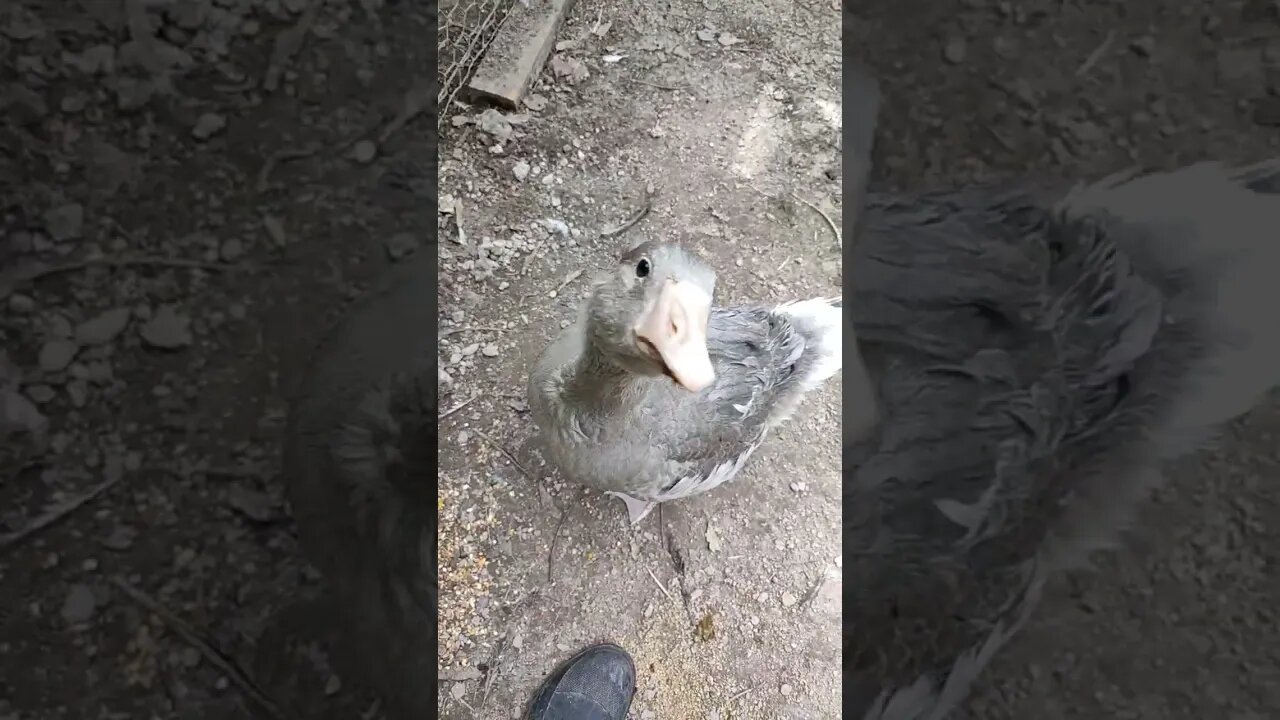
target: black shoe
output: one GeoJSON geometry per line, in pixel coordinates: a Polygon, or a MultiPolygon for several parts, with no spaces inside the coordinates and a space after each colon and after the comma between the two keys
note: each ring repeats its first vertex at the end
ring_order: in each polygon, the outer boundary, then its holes
{"type": "Polygon", "coordinates": [[[605,643],[589,647],[566,662],[543,682],[529,707],[525,720],[625,720],[636,687],[634,662],[624,649],[614,644],[605,643]]]}

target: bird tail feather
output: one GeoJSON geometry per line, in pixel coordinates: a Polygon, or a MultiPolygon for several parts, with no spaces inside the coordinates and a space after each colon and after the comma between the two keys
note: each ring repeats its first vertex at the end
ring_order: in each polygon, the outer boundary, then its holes
{"type": "Polygon", "coordinates": [[[776,311],[788,315],[809,341],[805,352],[814,351],[816,360],[808,365],[808,371],[801,380],[801,385],[807,390],[814,388],[840,371],[842,366],[842,297],[832,297],[790,302],[777,306],[776,311]]]}
{"type": "Polygon", "coordinates": [[[1130,255],[1138,271],[1160,285],[1175,289],[1166,300],[1166,313],[1177,322],[1190,322],[1196,330],[1197,360],[1186,374],[1184,388],[1152,438],[1162,459],[1173,459],[1205,445],[1220,425],[1248,412],[1261,398],[1280,383],[1280,322],[1274,316],[1280,285],[1280,158],[1236,169],[1208,162],[1136,178],[1129,174],[1117,175],[1095,184],[1076,188],[1062,203],[1067,214],[1103,212],[1125,227],[1123,250],[1130,255]]]}

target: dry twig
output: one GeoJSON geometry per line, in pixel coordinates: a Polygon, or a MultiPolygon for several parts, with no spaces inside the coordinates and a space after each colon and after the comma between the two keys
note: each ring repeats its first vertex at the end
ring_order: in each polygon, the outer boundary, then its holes
{"type": "Polygon", "coordinates": [[[631,217],[620,225],[610,228],[603,229],[600,233],[601,237],[610,237],[618,235],[629,229],[638,223],[649,213],[652,208],[653,193],[646,189],[642,207],[631,217]]]}
{"type": "Polygon", "coordinates": [[[651,578],[665,596],[670,600],[674,601],[675,599],[673,595],[663,586],[651,569],[646,569],[651,578]]]}
{"type": "Polygon", "coordinates": [[[506,328],[491,326],[465,326],[467,327],[453,328],[442,331],[438,334],[438,339],[462,332],[481,331],[505,332],[506,328]]]}
{"type": "Polygon", "coordinates": [[[480,397],[479,395],[475,395],[470,398],[458,404],[438,416],[438,421],[441,421],[464,408],[480,397]]]}
{"type": "Polygon", "coordinates": [[[552,580],[552,573],[556,546],[558,542],[561,528],[566,520],[569,509],[568,505],[562,510],[561,516],[554,530],[548,553],[548,564],[547,581],[549,584],[552,580]]]}
{"type": "Polygon", "coordinates": [[[1078,68],[1074,74],[1078,77],[1082,77],[1088,73],[1101,59],[1110,49],[1115,39],[1115,30],[1110,30],[1103,41],[1086,59],[1078,68]]]}
{"type": "Polygon", "coordinates": [[[826,222],[837,242],[837,245],[842,248],[842,240],[840,230],[829,216],[820,208],[816,205],[806,200],[795,193],[791,195],[798,201],[809,207],[820,215],[826,222]]]}
{"type": "Polygon", "coordinates": [[[731,703],[744,696],[756,688],[753,686],[744,689],[735,694],[729,698],[726,702],[726,704],[731,703]]]}
{"type": "Polygon", "coordinates": [[[686,90],[690,87],[686,85],[671,86],[660,84],[636,78],[632,78],[633,82],[666,91],[675,91],[686,90]]]}
{"type": "Polygon", "coordinates": [[[475,430],[476,434],[489,445],[500,452],[523,474],[529,479],[536,481],[536,479],[519,461],[514,454],[498,442],[479,430],[475,430]]]}
{"type": "Polygon", "coordinates": [[[279,164],[290,161],[311,157],[319,151],[319,147],[283,150],[275,153],[265,161],[256,178],[255,186],[256,192],[265,192],[268,186],[270,175],[279,164]]]}
{"type": "Polygon", "coordinates": [[[192,627],[153,598],[121,577],[117,576],[112,578],[112,582],[133,601],[158,617],[167,626],[195,648],[208,662],[219,670],[251,700],[271,717],[283,720],[283,716],[274,703],[265,695],[239,666],[205,639],[192,627]]]}
{"type": "Polygon", "coordinates": [[[0,535],[0,550],[6,550],[38,532],[52,525],[94,499],[119,482],[122,477],[116,477],[102,482],[89,490],[64,502],[57,504],[28,523],[23,529],[0,535]]]}
{"type": "Polygon", "coordinates": [[[67,273],[93,267],[103,267],[118,268],[144,266],[165,267],[214,271],[242,270],[248,268],[243,266],[147,256],[122,258],[99,258],[55,264],[36,263],[16,269],[0,276],[0,299],[5,298],[20,287],[52,275],[67,273]]]}

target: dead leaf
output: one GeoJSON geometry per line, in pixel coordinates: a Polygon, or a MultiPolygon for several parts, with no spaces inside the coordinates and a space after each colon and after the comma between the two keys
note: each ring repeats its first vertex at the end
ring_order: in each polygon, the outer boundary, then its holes
{"type": "Polygon", "coordinates": [[[708,642],[715,639],[716,634],[713,615],[709,611],[697,622],[695,633],[696,638],[704,642],[708,642]]]}
{"type": "Polygon", "coordinates": [[[626,57],[625,55],[618,55],[606,55],[601,58],[603,62],[608,63],[616,63],[620,61],[626,57]]]}
{"type": "Polygon", "coordinates": [[[610,29],[612,24],[610,20],[596,25],[592,30],[592,33],[599,37],[603,38],[607,34],[610,29]]]}

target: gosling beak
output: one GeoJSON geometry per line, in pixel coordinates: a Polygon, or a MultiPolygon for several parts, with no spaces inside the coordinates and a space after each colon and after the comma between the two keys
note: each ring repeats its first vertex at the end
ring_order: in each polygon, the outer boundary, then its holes
{"type": "Polygon", "coordinates": [[[687,390],[697,392],[710,385],[716,377],[708,354],[706,331],[711,305],[711,297],[704,291],[692,283],[667,280],[655,302],[642,316],[635,329],[637,338],[646,343],[656,352],[670,377],[687,390]]]}

